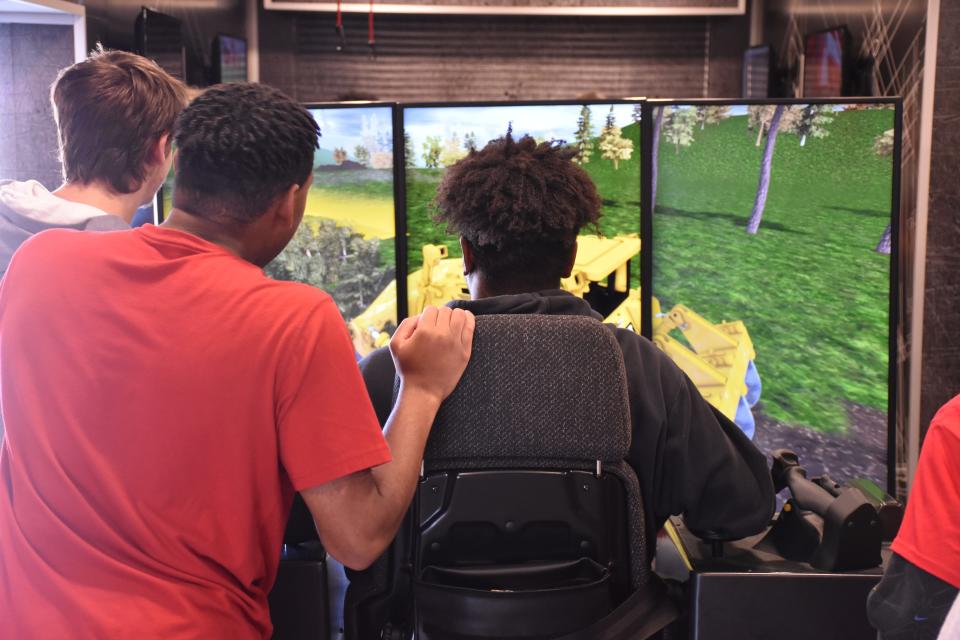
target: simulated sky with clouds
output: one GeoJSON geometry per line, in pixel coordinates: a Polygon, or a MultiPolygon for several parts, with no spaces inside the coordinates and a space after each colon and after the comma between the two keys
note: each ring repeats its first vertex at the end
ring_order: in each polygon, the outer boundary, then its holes
{"type": "Polygon", "coordinates": [[[332,150],[339,147],[348,151],[352,158],[356,145],[363,144],[369,147],[376,144],[378,137],[384,137],[392,143],[392,113],[390,107],[352,107],[343,108],[309,109],[321,129],[320,148],[332,150]]]}
{"type": "MultiPolygon", "coordinates": [[[[404,130],[410,135],[415,155],[416,166],[423,166],[423,144],[428,136],[439,136],[443,141],[456,132],[462,143],[465,133],[474,133],[481,148],[489,141],[505,134],[508,124],[512,122],[515,136],[526,134],[547,139],[573,141],[582,105],[542,105],[538,106],[517,105],[511,106],[455,107],[438,107],[408,108],[404,110],[404,130]]],[[[623,127],[632,123],[633,104],[598,105],[590,105],[594,136],[599,135],[611,106],[613,106],[617,125],[623,127]]]]}

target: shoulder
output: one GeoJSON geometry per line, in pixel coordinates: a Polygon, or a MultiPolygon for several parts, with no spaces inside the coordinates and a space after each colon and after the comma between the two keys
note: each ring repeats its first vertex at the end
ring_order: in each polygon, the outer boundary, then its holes
{"type": "Polygon", "coordinates": [[[14,253],[11,263],[11,269],[16,265],[37,262],[48,265],[55,265],[76,251],[82,251],[85,241],[84,235],[77,230],[61,228],[56,228],[43,231],[30,236],[23,241],[14,253]]]}
{"type": "Polygon", "coordinates": [[[251,274],[254,282],[245,286],[249,291],[249,302],[264,312],[262,315],[271,317],[272,322],[279,321],[310,333],[333,326],[345,328],[345,323],[337,305],[329,294],[318,288],[298,282],[274,280],[259,272],[251,274]]]}
{"type": "Polygon", "coordinates": [[[132,227],[119,217],[114,215],[103,215],[91,218],[84,227],[85,230],[92,231],[111,231],[128,230],[132,227]]]}
{"type": "Polygon", "coordinates": [[[669,357],[650,340],[629,329],[616,328],[609,325],[623,351],[625,366],[630,377],[641,373],[647,379],[655,377],[667,386],[673,386],[678,384],[682,381],[683,373],[669,357]]]}
{"type": "Polygon", "coordinates": [[[929,432],[939,432],[944,435],[949,435],[951,439],[960,445],[960,395],[957,395],[940,408],[932,420],[929,432]]]}

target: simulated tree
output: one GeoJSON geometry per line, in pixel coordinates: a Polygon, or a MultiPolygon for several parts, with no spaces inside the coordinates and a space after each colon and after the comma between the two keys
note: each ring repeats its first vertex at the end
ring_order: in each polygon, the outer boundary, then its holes
{"type": "MultiPolygon", "coordinates": [[[[826,128],[834,119],[831,105],[816,105],[812,104],[796,109],[796,121],[793,127],[794,131],[800,138],[800,146],[804,148],[808,137],[817,138],[823,138],[828,136],[829,132],[826,128]]],[[[783,122],[780,127],[783,128],[783,122]]]]}
{"type": "Polygon", "coordinates": [[[574,158],[574,162],[580,165],[587,164],[592,153],[592,147],[593,131],[591,121],[590,109],[587,105],[583,105],[578,118],[578,126],[575,135],[575,145],[577,153],[574,158]]]}
{"type": "Polygon", "coordinates": [[[717,124],[730,117],[730,106],[716,105],[718,106],[700,106],[696,108],[696,118],[701,130],[705,129],[706,125],[712,125],[717,124]]]}
{"type": "MultiPolygon", "coordinates": [[[[875,138],[873,148],[875,153],[880,157],[888,157],[892,155],[894,150],[894,130],[890,129],[875,138]]],[[[890,256],[892,247],[892,225],[888,223],[875,250],[878,253],[890,256]]]]}
{"type": "Polygon", "coordinates": [[[415,166],[415,153],[411,137],[409,132],[404,131],[404,163],[406,168],[411,168],[415,166]]]}
{"type": "Polygon", "coordinates": [[[773,105],[767,105],[763,106],[748,106],[748,129],[757,131],[756,146],[759,147],[763,139],[764,135],[777,107],[773,105]]]}
{"type": "Polygon", "coordinates": [[[629,160],[632,155],[633,149],[633,141],[623,137],[621,128],[616,125],[613,108],[612,106],[607,116],[606,123],[601,133],[599,144],[598,146],[603,158],[612,161],[614,165],[614,170],[618,170],[620,160],[629,160]]]}
{"type": "Polygon", "coordinates": [[[464,137],[464,148],[468,153],[472,152],[477,151],[478,147],[477,135],[473,132],[468,132],[464,137]]]}
{"type": "Polygon", "coordinates": [[[370,153],[366,146],[361,145],[357,145],[354,150],[354,155],[358,163],[365,166],[369,164],[370,157],[370,153]]]}
{"type": "Polygon", "coordinates": [[[333,154],[333,158],[334,162],[338,165],[342,165],[347,159],[347,153],[345,149],[339,147],[334,149],[333,154]]]}
{"type": "Polygon", "coordinates": [[[679,156],[680,148],[690,146],[694,139],[694,132],[697,121],[696,111],[691,108],[679,108],[673,107],[664,117],[662,128],[662,136],[675,147],[675,153],[679,156]]]}
{"type": "Polygon", "coordinates": [[[265,267],[264,271],[270,277],[277,280],[291,280],[306,283],[322,289],[334,297],[342,314],[348,318],[355,316],[364,310],[389,281],[392,273],[389,268],[381,264],[380,243],[376,239],[367,240],[349,227],[338,226],[334,221],[323,219],[316,225],[302,224],[281,254],[265,267]]]}
{"type": "Polygon", "coordinates": [[[438,168],[441,154],[443,149],[441,138],[438,136],[428,136],[422,145],[423,151],[422,157],[426,168],[438,168]]]}
{"type": "Polygon", "coordinates": [[[460,138],[456,132],[453,132],[449,138],[445,142],[439,158],[440,165],[444,167],[450,167],[468,154],[461,146],[460,138]]]}
{"type": "Polygon", "coordinates": [[[757,191],[751,216],[746,229],[749,234],[756,234],[762,219],[769,190],[773,155],[775,150],[776,141],[780,125],[785,109],[785,105],[777,105],[774,109],[767,128],[767,137],[761,162],[760,172],[757,191]]]}
{"type": "Polygon", "coordinates": [[[668,107],[660,106],[654,108],[654,123],[652,135],[652,152],[651,175],[652,188],[651,191],[651,211],[655,210],[657,189],[658,173],[659,148],[661,132],[663,126],[664,114],[668,107]]]}

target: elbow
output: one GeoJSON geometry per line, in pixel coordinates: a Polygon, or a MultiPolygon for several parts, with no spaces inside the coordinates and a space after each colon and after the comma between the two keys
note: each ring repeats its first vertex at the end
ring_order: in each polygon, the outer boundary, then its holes
{"type": "Polygon", "coordinates": [[[381,535],[372,535],[359,537],[335,550],[328,549],[329,554],[350,570],[361,571],[369,568],[384,552],[394,538],[381,535]]]}

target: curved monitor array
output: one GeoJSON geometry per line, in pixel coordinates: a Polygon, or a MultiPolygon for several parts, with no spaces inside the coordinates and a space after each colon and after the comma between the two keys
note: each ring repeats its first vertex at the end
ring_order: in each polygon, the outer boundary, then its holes
{"type": "Polygon", "coordinates": [[[288,248],[265,270],[271,277],[307,282],[332,294],[351,330],[358,358],[387,343],[400,319],[425,307],[469,297],[462,273],[458,240],[432,218],[433,201],[446,167],[510,129],[514,135],[561,141],[577,148],[576,160],[595,181],[605,207],[599,234],[581,235],[576,267],[562,287],[586,299],[609,322],[646,335],[682,368],[716,410],[732,419],[762,449],[793,448],[813,475],[827,474],[839,482],[865,477],[890,491],[894,484],[894,375],[901,107],[899,98],[753,101],[558,101],[552,102],[307,105],[322,129],[304,221],[288,248]]]}

